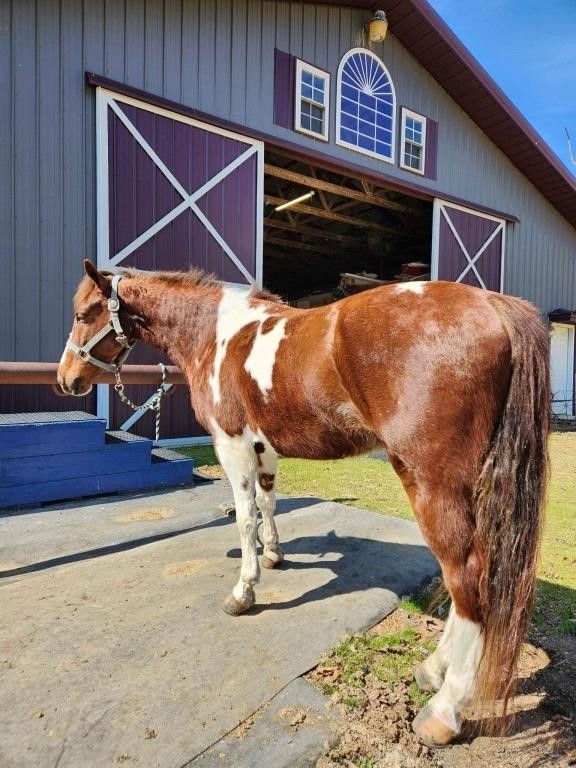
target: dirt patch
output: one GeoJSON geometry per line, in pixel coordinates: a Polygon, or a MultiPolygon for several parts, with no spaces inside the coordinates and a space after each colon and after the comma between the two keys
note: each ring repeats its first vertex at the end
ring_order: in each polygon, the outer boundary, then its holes
{"type": "Polygon", "coordinates": [[[139,509],[119,515],[113,519],[117,522],[126,522],[149,521],[164,519],[172,517],[175,514],[174,509],[167,507],[155,507],[151,508],[139,509]]]}
{"type": "MultiPolygon", "coordinates": [[[[519,694],[514,703],[515,720],[509,736],[497,738],[478,735],[481,712],[466,711],[467,721],[459,742],[443,750],[434,751],[420,744],[411,730],[412,719],[422,706],[424,695],[417,692],[411,674],[396,664],[399,673],[396,679],[384,679],[388,674],[374,675],[374,668],[378,666],[378,655],[370,657],[370,664],[351,673],[344,647],[336,656],[332,656],[308,675],[309,680],[331,694],[332,702],[341,709],[346,722],[346,728],[339,745],[325,754],[317,763],[317,768],[487,768],[565,768],[576,765],[576,722],[574,718],[574,684],[576,672],[576,637],[567,637],[557,641],[558,647],[548,650],[529,643],[524,646],[520,662],[519,694]],[[564,677],[564,685],[559,684],[559,675],[564,677]]],[[[358,658],[358,646],[376,648],[376,654],[405,654],[401,645],[386,646],[377,640],[393,636],[409,638],[410,658],[426,653],[443,629],[443,622],[431,616],[411,614],[398,609],[370,631],[355,648],[358,658]]]]}
{"type": "Polygon", "coordinates": [[[183,578],[194,574],[209,564],[211,561],[207,559],[197,559],[167,564],[163,570],[163,576],[170,578],[183,578]]]}

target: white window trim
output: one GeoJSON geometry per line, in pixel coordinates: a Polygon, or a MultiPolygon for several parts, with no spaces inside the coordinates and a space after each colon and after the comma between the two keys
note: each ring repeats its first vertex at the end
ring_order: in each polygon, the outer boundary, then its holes
{"type": "Polygon", "coordinates": [[[401,137],[400,160],[400,167],[413,173],[423,176],[425,175],[426,151],[427,118],[419,114],[402,106],[401,113],[401,137]],[[413,168],[404,162],[406,139],[406,118],[412,118],[422,123],[422,144],[418,145],[414,142],[410,141],[409,143],[422,148],[421,163],[423,168],[419,169],[413,168]]]}
{"type": "Polygon", "coordinates": [[[296,132],[327,142],[329,141],[330,92],[330,73],[320,69],[300,59],[296,59],[296,76],[295,99],[295,124],[294,128],[296,132]],[[301,91],[302,75],[303,71],[309,72],[313,75],[321,77],[325,82],[325,101],[322,106],[317,102],[310,101],[310,103],[323,108],[324,112],[324,129],[323,134],[301,127],[301,91]]]}
{"type": "Polygon", "coordinates": [[[393,164],[395,163],[395,156],[396,146],[395,146],[397,102],[394,84],[392,79],[388,70],[380,58],[371,51],[364,48],[353,48],[342,57],[338,70],[337,77],[336,131],[336,144],[352,150],[359,153],[372,157],[382,162],[393,164]],[[376,60],[386,73],[391,87],[393,97],[392,118],[391,141],[391,154],[390,158],[385,157],[376,153],[345,141],[340,138],[341,124],[341,84],[343,67],[348,59],[354,54],[359,52],[367,54],[376,60]]]}

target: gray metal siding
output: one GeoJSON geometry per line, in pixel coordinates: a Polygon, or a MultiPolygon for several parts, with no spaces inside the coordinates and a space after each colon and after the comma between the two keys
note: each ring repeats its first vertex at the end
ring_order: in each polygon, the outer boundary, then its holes
{"type": "Polygon", "coordinates": [[[336,77],[339,59],[350,48],[361,43],[361,30],[368,17],[363,11],[257,0],[71,0],[0,0],[0,96],[3,106],[1,162],[0,325],[0,358],[58,360],[69,326],[71,297],[81,273],[82,258],[95,256],[95,132],[94,91],[83,82],[86,69],[247,127],[247,131],[268,133],[339,159],[402,179],[481,205],[515,214],[521,223],[508,226],[505,291],[528,297],[546,311],[562,305],[576,306],[576,232],[459,108],[391,34],[375,50],[390,71],[398,102],[439,122],[438,179],[426,179],[377,160],[334,144],[336,77]],[[332,73],[329,145],[273,124],[274,47],[306,60],[332,73]]]}

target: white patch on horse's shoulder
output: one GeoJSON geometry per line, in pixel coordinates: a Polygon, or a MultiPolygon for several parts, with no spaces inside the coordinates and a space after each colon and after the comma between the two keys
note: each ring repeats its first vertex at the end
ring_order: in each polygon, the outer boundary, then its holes
{"type": "Polygon", "coordinates": [[[218,310],[216,328],[216,349],[212,373],[209,379],[214,404],[218,404],[221,398],[220,381],[220,373],[230,340],[244,327],[253,322],[262,322],[267,316],[264,306],[250,306],[250,292],[242,287],[224,286],[218,310]]]}
{"type": "Polygon", "coordinates": [[[415,281],[398,284],[396,287],[396,292],[399,293],[410,291],[414,293],[421,294],[423,293],[427,284],[425,281],[415,281]]]}
{"type": "Polygon", "coordinates": [[[280,319],[268,333],[262,333],[262,321],[259,326],[250,352],[243,367],[257,383],[265,397],[272,386],[272,375],[278,349],[281,342],[285,335],[286,319],[280,319]]]}

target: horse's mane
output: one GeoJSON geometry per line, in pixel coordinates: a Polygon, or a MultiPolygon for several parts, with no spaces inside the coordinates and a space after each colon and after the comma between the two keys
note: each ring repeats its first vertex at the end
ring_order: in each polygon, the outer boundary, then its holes
{"type": "MultiPolygon", "coordinates": [[[[218,287],[223,283],[213,274],[196,267],[192,267],[186,271],[150,271],[131,269],[120,269],[116,272],[105,270],[100,270],[101,274],[109,277],[119,273],[129,278],[145,277],[150,280],[166,283],[173,286],[190,287],[218,287]]],[[[260,289],[253,283],[249,294],[255,298],[278,303],[284,303],[281,297],[265,289],[260,289]]],[[[93,284],[87,276],[81,282],[76,293],[75,299],[80,301],[87,296],[90,288],[93,284]]]]}
{"type": "MultiPolygon", "coordinates": [[[[152,279],[156,278],[164,282],[174,285],[178,285],[186,287],[206,286],[204,287],[218,286],[222,285],[222,281],[217,278],[213,273],[209,273],[197,267],[192,267],[187,271],[161,271],[148,273],[152,279]]],[[[259,289],[254,282],[251,287],[250,295],[255,298],[271,301],[278,303],[283,303],[282,298],[266,289],[259,289]]],[[[137,272],[126,270],[127,276],[140,274],[137,272]]]]}

